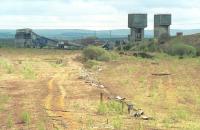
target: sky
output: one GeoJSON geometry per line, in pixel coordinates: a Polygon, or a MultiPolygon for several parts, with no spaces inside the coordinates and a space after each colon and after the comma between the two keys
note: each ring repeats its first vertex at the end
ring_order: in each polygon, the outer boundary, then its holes
{"type": "Polygon", "coordinates": [[[120,29],[124,29],[128,28],[128,13],[148,13],[148,27],[145,29],[153,29],[153,14],[164,13],[172,13],[172,23],[171,28],[176,29],[200,29],[200,7],[199,0],[0,0],[0,29],[17,29],[21,28],[44,29],[82,29],[97,30],[120,29]]]}

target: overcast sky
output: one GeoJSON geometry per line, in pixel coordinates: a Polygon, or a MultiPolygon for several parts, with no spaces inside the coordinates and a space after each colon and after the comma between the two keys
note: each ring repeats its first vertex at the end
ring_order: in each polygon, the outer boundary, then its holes
{"type": "Polygon", "coordinates": [[[0,28],[3,29],[29,28],[38,29],[38,28],[45,29],[49,28],[50,29],[54,28],[63,29],[91,29],[95,30],[116,29],[122,29],[127,28],[128,18],[128,13],[148,13],[148,29],[153,29],[153,14],[158,13],[172,13],[172,24],[171,28],[178,29],[195,29],[200,28],[200,0],[0,0],[0,28]]]}

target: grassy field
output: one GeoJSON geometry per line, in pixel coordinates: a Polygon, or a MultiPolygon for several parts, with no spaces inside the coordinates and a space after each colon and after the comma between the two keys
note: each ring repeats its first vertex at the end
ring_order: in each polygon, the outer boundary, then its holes
{"type": "Polygon", "coordinates": [[[114,129],[119,130],[151,130],[155,129],[188,130],[200,130],[200,89],[199,85],[200,81],[200,58],[190,58],[180,59],[162,54],[157,54],[155,59],[145,59],[128,56],[122,56],[115,61],[105,62],[97,62],[93,68],[86,71],[89,73],[102,84],[106,87],[105,89],[95,87],[80,77],[85,70],[83,63],[78,59],[82,52],[72,51],[37,49],[11,49],[0,48],[0,130],[21,130],[19,129],[29,130],[110,130],[114,129]],[[151,116],[153,120],[146,121],[129,116],[126,106],[122,111],[121,106],[118,102],[108,100],[106,96],[119,96],[124,97],[131,102],[138,108],[143,109],[146,115],[151,116]],[[99,95],[102,91],[105,95],[103,103],[99,103],[99,95]],[[170,75],[158,76],[152,74],[161,74],[166,73],[170,75]]]}
{"type": "Polygon", "coordinates": [[[119,95],[125,97],[133,102],[138,107],[143,109],[148,115],[152,116],[155,120],[147,122],[145,121],[141,121],[143,126],[151,126],[152,128],[163,129],[175,129],[196,130],[200,129],[200,124],[199,126],[200,118],[200,110],[199,112],[200,104],[200,86],[199,88],[200,78],[199,74],[200,72],[200,58],[191,58],[179,59],[175,57],[171,57],[163,54],[158,54],[155,59],[145,59],[130,57],[124,57],[120,58],[120,60],[108,63],[103,66],[103,71],[98,74],[100,81],[104,84],[106,84],[110,92],[111,92],[115,95],[119,95]],[[169,74],[171,75],[162,76],[152,75],[155,74],[169,74]]]}

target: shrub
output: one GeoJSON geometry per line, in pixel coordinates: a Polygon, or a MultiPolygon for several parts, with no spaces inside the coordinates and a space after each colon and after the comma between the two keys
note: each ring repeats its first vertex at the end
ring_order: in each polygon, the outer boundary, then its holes
{"type": "Polygon", "coordinates": [[[134,51],[147,52],[155,52],[160,51],[159,46],[156,40],[157,39],[147,42],[139,42],[134,46],[130,49],[134,51]]]}
{"type": "Polygon", "coordinates": [[[198,46],[195,46],[197,51],[197,56],[200,56],[200,45],[196,45],[198,46]]]}
{"type": "Polygon", "coordinates": [[[86,48],[83,50],[84,59],[85,58],[87,60],[91,60],[104,61],[108,61],[113,59],[116,58],[117,55],[113,53],[111,53],[102,48],[94,46],[90,46],[86,48]]]}
{"type": "Polygon", "coordinates": [[[197,52],[197,50],[192,46],[184,44],[178,43],[174,44],[173,44],[168,47],[167,52],[169,54],[175,56],[175,55],[180,56],[196,56],[197,52]]]}
{"type": "Polygon", "coordinates": [[[88,60],[87,62],[86,60],[85,67],[88,68],[92,68],[99,65],[98,61],[94,60],[88,60]]]}
{"type": "MultiPolygon", "coordinates": [[[[126,50],[124,51],[130,50],[133,46],[133,44],[129,43],[123,46],[123,50],[126,50]]],[[[119,47],[118,50],[121,50],[121,47],[119,47]]]]}

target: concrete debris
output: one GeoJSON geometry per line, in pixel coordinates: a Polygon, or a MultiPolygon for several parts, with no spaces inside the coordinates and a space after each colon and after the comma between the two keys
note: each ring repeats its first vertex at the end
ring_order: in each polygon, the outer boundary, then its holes
{"type": "Polygon", "coordinates": [[[115,99],[118,100],[123,100],[127,98],[123,98],[119,96],[116,96],[115,99]]]}
{"type": "Polygon", "coordinates": [[[146,120],[153,120],[153,118],[152,117],[148,117],[148,116],[143,115],[142,114],[141,119],[146,120]]]}
{"type": "MultiPolygon", "coordinates": [[[[110,100],[114,100],[119,102],[122,103],[122,108],[124,104],[127,105],[128,110],[128,114],[129,113],[131,117],[139,118],[144,120],[148,120],[153,119],[149,117],[145,115],[144,116],[144,111],[141,109],[137,109],[130,101],[126,101],[126,98],[119,96],[109,96],[108,99],[110,100]]],[[[90,86],[102,89],[106,88],[105,86],[100,83],[97,79],[98,78],[94,78],[94,75],[86,70],[82,69],[80,75],[79,79],[85,80],[85,83],[89,84],[90,86]]]]}
{"type": "Polygon", "coordinates": [[[100,88],[105,88],[105,86],[104,85],[100,85],[100,88]]]}
{"type": "Polygon", "coordinates": [[[80,74],[79,79],[82,79],[86,81],[84,82],[90,84],[90,86],[102,89],[107,88],[105,86],[101,84],[93,74],[84,69],[82,69],[80,74]]]}
{"type": "Polygon", "coordinates": [[[140,109],[134,113],[133,114],[134,117],[142,117],[140,116],[144,115],[144,111],[140,109]]]}

